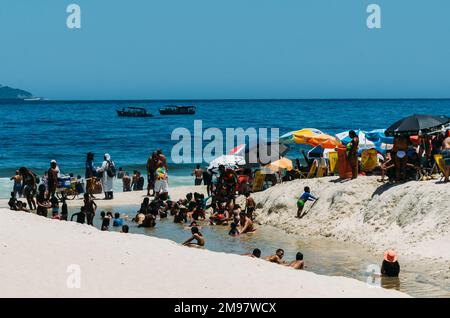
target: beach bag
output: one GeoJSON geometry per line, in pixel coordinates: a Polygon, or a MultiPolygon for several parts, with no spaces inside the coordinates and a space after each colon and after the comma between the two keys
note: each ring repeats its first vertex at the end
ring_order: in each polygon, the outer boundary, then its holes
{"type": "Polygon", "coordinates": [[[108,177],[112,177],[111,178],[116,176],[116,169],[114,163],[115,162],[109,161],[108,160],[107,170],[106,170],[108,177]]]}

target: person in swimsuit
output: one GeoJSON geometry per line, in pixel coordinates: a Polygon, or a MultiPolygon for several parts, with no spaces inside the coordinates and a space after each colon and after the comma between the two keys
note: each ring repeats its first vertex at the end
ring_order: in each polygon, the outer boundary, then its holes
{"type": "Polygon", "coordinates": [[[128,172],[126,172],[122,179],[123,191],[123,192],[127,192],[131,191],[131,179],[128,172]]]}
{"type": "Polygon", "coordinates": [[[407,154],[409,143],[409,139],[405,136],[399,136],[394,138],[393,152],[395,153],[394,163],[395,165],[395,169],[396,181],[403,181],[406,177],[406,171],[408,160],[407,154]]]}
{"type": "Polygon", "coordinates": [[[253,212],[255,211],[256,205],[255,201],[254,200],[251,196],[251,194],[250,192],[246,192],[245,194],[246,200],[246,204],[245,208],[247,216],[252,220],[253,220],[253,212]]]}
{"type": "Polygon", "coordinates": [[[205,240],[202,234],[200,233],[198,228],[196,227],[192,227],[191,230],[192,236],[187,240],[183,243],[183,245],[188,246],[194,245],[195,246],[202,246],[202,248],[205,244],[205,240]],[[196,243],[192,243],[195,239],[198,242],[196,243]]]}
{"type": "Polygon", "coordinates": [[[37,182],[35,174],[30,170],[25,167],[20,167],[19,172],[22,178],[22,185],[23,193],[26,199],[31,210],[33,210],[37,208],[36,201],[35,203],[34,197],[36,192],[37,182]]]}
{"type": "Polygon", "coordinates": [[[315,200],[319,199],[310,194],[311,191],[309,187],[305,187],[304,189],[304,193],[301,195],[297,202],[297,208],[298,206],[297,214],[297,218],[301,218],[303,217],[302,213],[306,202],[309,201],[317,201],[315,200]]]}
{"type": "Polygon", "coordinates": [[[57,162],[55,160],[51,160],[50,167],[47,172],[47,186],[48,188],[47,199],[49,199],[53,197],[56,191],[58,184],[58,176],[59,170],[57,166],[57,162]]]}
{"type": "Polygon", "coordinates": [[[241,255],[244,256],[248,256],[254,258],[260,258],[261,254],[261,250],[257,248],[255,248],[252,253],[244,254],[241,255]]]}
{"type": "Polygon", "coordinates": [[[203,178],[203,170],[201,169],[199,164],[197,164],[196,169],[194,169],[191,175],[195,176],[195,183],[194,181],[195,186],[198,186],[202,184],[203,178]]]}
{"type": "Polygon", "coordinates": [[[154,151],[151,156],[149,156],[146,167],[147,171],[147,177],[148,181],[147,190],[147,196],[154,196],[154,192],[151,195],[150,191],[152,190],[154,191],[155,177],[155,173],[157,168],[158,160],[156,151],[154,151]]]}
{"type": "Polygon", "coordinates": [[[86,212],[86,216],[87,224],[93,226],[93,221],[97,207],[96,203],[92,199],[87,192],[84,195],[84,207],[86,212]]]}
{"type": "Polygon", "coordinates": [[[238,231],[242,234],[254,232],[256,230],[253,225],[253,221],[248,217],[244,211],[243,210],[240,214],[239,225],[240,223],[240,231],[238,231]]]}
{"type": "Polygon", "coordinates": [[[265,258],[265,260],[266,260],[273,263],[281,264],[285,264],[285,263],[282,259],[284,255],[284,250],[282,249],[277,249],[275,255],[270,256],[265,258]]]}
{"type": "Polygon", "coordinates": [[[304,265],[303,254],[300,252],[299,251],[296,255],[296,260],[291,262],[288,266],[293,268],[296,269],[304,269],[304,265]]]}
{"type": "Polygon", "coordinates": [[[41,184],[38,189],[38,193],[36,201],[37,201],[37,215],[43,216],[44,217],[48,217],[48,210],[51,206],[51,204],[48,200],[45,195],[46,189],[45,190],[45,185],[41,184]]]}
{"type": "Polygon", "coordinates": [[[17,198],[22,196],[22,177],[19,172],[19,170],[16,170],[15,176],[11,177],[10,180],[14,180],[14,183],[13,190],[15,194],[16,199],[17,198]]]}
{"type": "Polygon", "coordinates": [[[347,156],[351,166],[352,172],[352,179],[356,179],[358,175],[358,155],[359,139],[355,131],[351,130],[349,133],[349,138],[350,136],[351,140],[347,145],[347,156]]]}
{"type": "Polygon", "coordinates": [[[445,177],[444,182],[449,182],[450,170],[450,130],[447,130],[446,133],[446,137],[443,142],[443,147],[442,154],[443,160],[445,164],[445,169],[444,173],[445,177]]]}

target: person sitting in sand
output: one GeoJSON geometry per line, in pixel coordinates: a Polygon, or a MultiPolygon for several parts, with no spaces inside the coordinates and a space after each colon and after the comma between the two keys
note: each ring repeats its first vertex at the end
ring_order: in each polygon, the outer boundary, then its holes
{"type": "Polygon", "coordinates": [[[123,225],[122,228],[121,233],[128,233],[129,231],[129,226],[127,225],[123,225]]]}
{"type": "Polygon", "coordinates": [[[17,201],[16,205],[17,209],[17,211],[30,212],[30,209],[27,208],[27,204],[21,201],[17,201]]]}
{"type": "Polygon", "coordinates": [[[71,220],[69,221],[73,221],[74,217],[78,218],[76,220],[77,223],[83,224],[85,223],[86,215],[86,208],[83,206],[80,211],[81,212],[75,213],[71,216],[71,220]]]}
{"type": "Polygon", "coordinates": [[[450,129],[446,131],[446,138],[444,139],[442,147],[443,147],[442,153],[442,157],[445,165],[445,169],[444,173],[445,177],[444,181],[445,183],[449,182],[450,170],[450,129]]]}
{"type": "Polygon", "coordinates": [[[117,211],[114,215],[113,222],[113,227],[119,227],[123,226],[124,222],[124,220],[120,217],[120,213],[117,213],[117,211]]]}
{"type": "Polygon", "coordinates": [[[384,258],[381,267],[381,274],[388,277],[398,277],[399,275],[400,270],[400,266],[398,262],[396,252],[392,250],[387,250],[384,254],[384,258]]]}
{"type": "Polygon", "coordinates": [[[303,254],[300,252],[299,251],[296,255],[296,260],[291,262],[288,266],[293,268],[296,269],[304,269],[305,266],[304,265],[303,254]]]}
{"type": "Polygon", "coordinates": [[[384,162],[381,165],[381,179],[377,180],[380,182],[384,182],[385,180],[386,173],[390,170],[395,168],[394,160],[393,160],[392,156],[391,151],[387,151],[386,154],[384,162]]]}
{"type": "Polygon", "coordinates": [[[245,210],[248,217],[252,220],[253,220],[253,212],[255,211],[256,205],[255,201],[254,200],[251,196],[251,194],[250,192],[246,192],[245,195],[246,199],[246,203],[245,210]]]}
{"type": "Polygon", "coordinates": [[[185,246],[196,246],[203,247],[205,244],[205,240],[202,234],[200,233],[198,228],[196,227],[192,227],[191,230],[192,236],[182,244],[185,246]],[[193,243],[194,239],[196,242],[197,243],[193,243]]]}
{"type": "Polygon", "coordinates": [[[266,260],[273,263],[281,264],[285,264],[285,263],[282,259],[284,255],[284,250],[282,249],[277,249],[275,255],[270,256],[265,258],[265,260],[266,260]]]}
{"type": "Polygon", "coordinates": [[[246,213],[242,211],[240,214],[239,225],[240,223],[240,228],[239,232],[242,234],[251,233],[256,231],[256,230],[253,225],[253,221],[248,217],[247,217],[246,213]]]}
{"type": "Polygon", "coordinates": [[[254,258],[260,258],[261,254],[261,250],[257,248],[255,248],[252,253],[242,254],[242,256],[248,256],[254,258]]]}
{"type": "Polygon", "coordinates": [[[235,236],[239,236],[240,234],[238,229],[237,228],[237,224],[234,222],[233,221],[230,225],[230,230],[228,234],[229,235],[235,237],[235,236]]]}
{"type": "Polygon", "coordinates": [[[298,207],[297,214],[297,218],[301,218],[305,215],[302,215],[303,210],[305,205],[307,201],[315,201],[319,198],[317,198],[312,195],[311,194],[311,189],[307,186],[305,187],[304,188],[304,192],[300,197],[297,202],[297,209],[298,207]]]}
{"type": "Polygon", "coordinates": [[[15,192],[11,192],[11,196],[8,202],[8,207],[9,205],[10,210],[17,210],[17,202],[18,200],[16,198],[16,194],[15,192]]]}

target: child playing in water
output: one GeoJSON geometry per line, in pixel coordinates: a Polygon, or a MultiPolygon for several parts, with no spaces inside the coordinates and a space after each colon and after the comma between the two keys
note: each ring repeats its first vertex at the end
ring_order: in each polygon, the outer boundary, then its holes
{"type": "Polygon", "coordinates": [[[311,191],[309,187],[305,187],[304,190],[304,192],[300,197],[297,202],[298,211],[297,212],[297,218],[299,218],[303,217],[302,213],[306,202],[309,201],[315,201],[319,198],[317,198],[310,194],[311,191]]]}
{"type": "Polygon", "coordinates": [[[183,245],[188,246],[196,246],[203,247],[205,244],[205,240],[203,236],[199,231],[197,227],[192,227],[191,230],[192,236],[187,240],[183,243],[183,245]],[[197,241],[197,243],[192,243],[193,239],[197,241]]]}
{"type": "Polygon", "coordinates": [[[234,222],[233,221],[230,225],[231,228],[228,234],[231,236],[239,236],[240,234],[238,229],[237,228],[237,224],[234,222]]]}

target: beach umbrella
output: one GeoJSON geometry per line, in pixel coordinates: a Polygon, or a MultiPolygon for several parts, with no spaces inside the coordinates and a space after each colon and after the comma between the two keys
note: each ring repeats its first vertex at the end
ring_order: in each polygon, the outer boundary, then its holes
{"type": "Polygon", "coordinates": [[[284,157],[280,159],[265,166],[263,167],[266,168],[267,168],[273,171],[277,171],[281,169],[286,169],[289,171],[293,169],[293,165],[292,161],[287,158],[284,157]]]}
{"type": "Polygon", "coordinates": [[[208,170],[217,171],[220,165],[226,166],[224,167],[226,168],[231,168],[233,169],[239,167],[237,166],[242,166],[246,164],[244,157],[240,156],[230,155],[223,155],[213,160],[209,163],[208,170]]]}
{"type": "Polygon", "coordinates": [[[326,148],[335,148],[342,144],[340,142],[336,137],[324,133],[319,130],[311,128],[307,128],[294,132],[294,139],[296,143],[301,144],[306,144],[314,147],[319,146],[326,148]]]}
{"type": "Polygon", "coordinates": [[[385,131],[387,130],[383,129],[376,129],[366,132],[365,131],[366,137],[366,138],[374,142],[380,142],[386,144],[393,144],[393,137],[386,136],[385,131]]]}
{"type": "Polygon", "coordinates": [[[292,131],[282,135],[279,139],[279,143],[287,145],[294,144],[296,143],[294,139],[294,133],[297,131],[292,131]]]}
{"type": "Polygon", "coordinates": [[[246,145],[244,144],[242,144],[230,150],[229,154],[232,155],[240,156],[244,156],[245,155],[245,151],[246,145]]]}
{"type": "MultiPolygon", "coordinates": [[[[376,149],[379,153],[385,154],[387,149],[391,148],[393,142],[393,138],[384,136],[384,133],[380,131],[376,132],[377,131],[372,131],[369,139],[369,133],[361,130],[355,130],[355,134],[356,133],[359,139],[359,149],[358,154],[361,155],[363,151],[370,149],[376,149]],[[389,143],[381,142],[383,141],[391,142],[389,143]]],[[[341,141],[343,145],[347,145],[352,139],[348,136],[349,131],[345,131],[335,135],[341,141]]]]}
{"type": "Polygon", "coordinates": [[[422,115],[416,114],[411,116],[404,118],[396,122],[389,127],[385,132],[386,136],[408,135],[406,136],[425,134],[444,130],[444,127],[450,123],[450,117],[445,116],[422,115]]]}
{"type": "Polygon", "coordinates": [[[245,150],[245,153],[244,157],[248,167],[254,167],[267,164],[277,160],[284,156],[290,149],[287,145],[281,144],[277,142],[261,142],[254,146],[245,150]]]}

